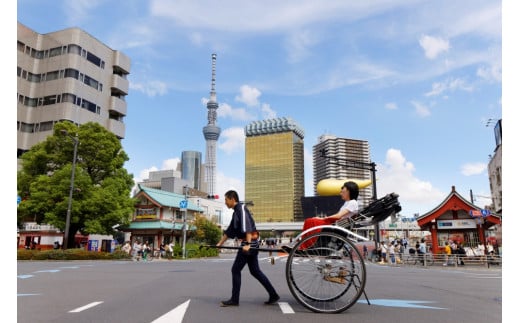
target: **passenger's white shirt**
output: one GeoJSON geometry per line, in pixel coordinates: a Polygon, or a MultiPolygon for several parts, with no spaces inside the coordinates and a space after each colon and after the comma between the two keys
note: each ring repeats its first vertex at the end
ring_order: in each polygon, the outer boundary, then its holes
{"type": "Polygon", "coordinates": [[[349,213],[341,218],[342,219],[344,219],[352,216],[358,213],[359,207],[357,200],[352,199],[350,200],[345,202],[341,208],[340,207],[340,211],[346,209],[350,212],[349,213]]]}

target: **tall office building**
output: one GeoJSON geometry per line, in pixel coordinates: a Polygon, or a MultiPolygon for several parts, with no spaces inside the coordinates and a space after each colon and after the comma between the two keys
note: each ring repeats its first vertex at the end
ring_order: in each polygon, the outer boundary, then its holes
{"type": "Polygon", "coordinates": [[[197,190],[201,190],[201,162],[202,158],[201,156],[201,152],[195,151],[183,151],[181,156],[182,174],[182,179],[186,180],[190,183],[190,187],[197,190]]]}
{"type": "Polygon", "coordinates": [[[212,196],[215,195],[216,185],[216,169],[217,165],[216,158],[216,147],[221,129],[216,124],[218,104],[216,97],[215,85],[216,69],[216,54],[212,54],[212,74],[211,85],[210,98],[207,104],[208,114],[208,124],[203,129],[203,134],[206,141],[206,145],[205,178],[205,184],[208,195],[212,196]]]}
{"type": "MultiPolygon", "coordinates": [[[[371,163],[370,156],[370,150],[368,141],[344,138],[339,138],[332,135],[323,135],[318,138],[318,143],[313,148],[313,169],[314,177],[313,181],[315,196],[316,194],[316,187],[319,181],[330,178],[339,179],[371,179],[371,172],[369,167],[364,168],[359,166],[371,163]],[[322,154],[323,149],[326,152],[324,157],[322,154]],[[347,162],[351,161],[354,163],[347,162]]],[[[365,207],[372,201],[372,186],[360,190],[358,201],[360,205],[360,208],[365,207]]]]}
{"type": "Polygon", "coordinates": [[[128,93],[129,83],[127,79],[130,69],[130,59],[119,51],[111,49],[84,31],[77,28],[71,28],[46,34],[40,34],[18,22],[17,30],[17,158],[34,145],[45,140],[53,131],[54,124],[65,119],[79,125],[89,122],[97,122],[121,139],[125,137],[125,125],[123,121],[127,113],[125,98],[128,93]]]}
{"type": "Polygon", "coordinates": [[[245,200],[253,203],[251,209],[257,222],[303,221],[301,199],[304,195],[304,130],[289,118],[277,118],[267,120],[252,122],[245,127],[245,200]]]}

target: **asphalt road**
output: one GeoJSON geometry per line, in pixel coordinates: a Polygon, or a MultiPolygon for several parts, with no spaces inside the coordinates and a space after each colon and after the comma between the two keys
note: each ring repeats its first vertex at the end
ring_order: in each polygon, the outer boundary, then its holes
{"type": "Polygon", "coordinates": [[[267,253],[261,254],[261,268],[270,279],[282,298],[277,305],[263,305],[268,296],[262,287],[249,273],[246,266],[242,274],[242,286],[240,306],[223,308],[219,306],[219,301],[230,298],[232,254],[224,254],[217,258],[186,260],[141,262],[121,261],[70,261],[66,262],[40,261],[35,262],[17,261],[17,321],[21,323],[48,322],[104,322],[115,323],[182,322],[186,323],[237,322],[297,322],[301,323],[352,322],[468,322],[477,323],[502,322],[502,268],[471,266],[463,268],[401,266],[397,267],[367,263],[367,277],[365,291],[370,303],[362,296],[356,304],[340,314],[325,314],[311,312],[297,302],[289,291],[285,276],[286,257],[276,258],[274,266],[269,260],[267,253]]]}

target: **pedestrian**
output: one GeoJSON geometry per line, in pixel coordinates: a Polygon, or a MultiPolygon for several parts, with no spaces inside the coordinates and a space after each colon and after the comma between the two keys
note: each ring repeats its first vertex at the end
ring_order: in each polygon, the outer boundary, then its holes
{"type": "Polygon", "coordinates": [[[381,243],[381,258],[379,264],[385,264],[387,260],[386,258],[387,256],[387,248],[386,243],[387,242],[383,241],[381,243]]]}
{"type": "Polygon", "coordinates": [[[159,258],[165,258],[166,254],[166,246],[164,242],[161,245],[160,243],[159,254],[159,258]]]}
{"type": "Polygon", "coordinates": [[[363,248],[363,257],[366,261],[368,258],[368,249],[366,245],[364,243],[363,248]]]}
{"type": "Polygon", "coordinates": [[[143,261],[147,261],[147,257],[150,252],[151,252],[151,247],[150,249],[148,241],[145,241],[142,248],[142,257],[143,261]]]}
{"type": "Polygon", "coordinates": [[[131,249],[132,249],[129,241],[126,241],[124,245],[121,248],[121,250],[128,254],[130,254],[131,249]]]}
{"type": "Polygon", "coordinates": [[[425,265],[425,258],[427,250],[426,245],[425,238],[421,238],[421,242],[419,243],[418,252],[419,259],[423,266],[425,265]]]}
{"type": "Polygon", "coordinates": [[[448,241],[445,241],[444,253],[445,255],[445,264],[444,262],[443,266],[448,266],[450,263],[450,257],[452,253],[451,247],[448,241]]]}
{"type": "Polygon", "coordinates": [[[220,303],[221,307],[234,306],[239,306],[241,283],[241,272],[247,263],[251,276],[256,278],[268,293],[269,299],[263,303],[268,305],[277,303],[280,298],[272,284],[259,267],[258,254],[259,240],[258,242],[259,235],[256,229],[255,222],[249,210],[244,204],[239,202],[238,192],[230,190],[225,193],[225,203],[228,208],[233,210],[232,218],[229,224],[217,246],[223,245],[226,240],[235,238],[241,240],[240,247],[237,252],[234,262],[231,269],[232,275],[232,289],[231,298],[220,303]]]}
{"type": "Polygon", "coordinates": [[[395,256],[395,245],[394,241],[391,241],[388,250],[390,262],[391,265],[395,265],[396,261],[395,256]]]}
{"type": "Polygon", "coordinates": [[[139,240],[135,240],[132,249],[132,254],[133,258],[135,261],[139,261],[142,254],[142,246],[139,240]]]}
{"type": "Polygon", "coordinates": [[[463,266],[465,265],[464,260],[465,255],[466,257],[466,252],[464,247],[463,246],[461,242],[457,243],[457,248],[455,251],[458,263],[458,265],[462,265],[463,266]]]}
{"type": "Polygon", "coordinates": [[[173,259],[174,255],[174,253],[175,241],[173,238],[168,245],[170,250],[170,255],[173,259]]]}

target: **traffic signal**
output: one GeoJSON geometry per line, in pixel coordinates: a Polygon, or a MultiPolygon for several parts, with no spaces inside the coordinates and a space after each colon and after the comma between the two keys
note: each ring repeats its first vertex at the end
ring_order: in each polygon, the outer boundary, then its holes
{"type": "Polygon", "coordinates": [[[208,195],[207,198],[213,200],[214,199],[218,199],[219,197],[219,195],[208,195]]]}

